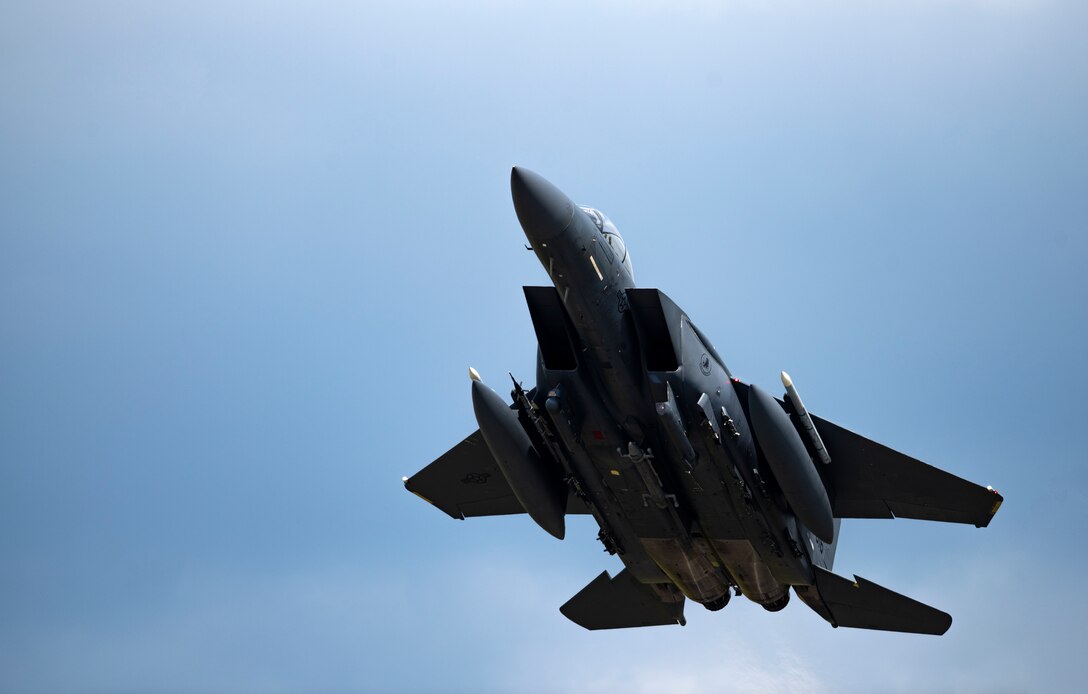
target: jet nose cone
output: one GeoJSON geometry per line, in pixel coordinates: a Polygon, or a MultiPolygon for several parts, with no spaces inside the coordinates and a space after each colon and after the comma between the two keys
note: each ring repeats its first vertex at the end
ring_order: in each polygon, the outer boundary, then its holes
{"type": "Polygon", "coordinates": [[[513,167],[511,174],[511,188],[514,207],[520,223],[531,243],[546,242],[557,237],[569,226],[574,214],[575,206],[565,194],[541,176],[523,167],[513,167]]]}

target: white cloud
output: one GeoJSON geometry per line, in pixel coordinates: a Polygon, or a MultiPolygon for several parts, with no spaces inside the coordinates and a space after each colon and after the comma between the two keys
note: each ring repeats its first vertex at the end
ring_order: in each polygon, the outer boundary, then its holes
{"type": "Polygon", "coordinates": [[[630,692],[653,692],[668,691],[680,694],[698,694],[704,692],[821,692],[829,689],[819,676],[797,653],[779,652],[759,654],[745,648],[738,649],[736,643],[724,638],[707,642],[696,653],[702,664],[697,669],[683,665],[693,654],[687,651],[685,659],[666,652],[648,661],[633,654],[629,663],[621,667],[606,669],[587,679],[584,686],[572,682],[572,691],[599,692],[625,691],[630,692]]]}

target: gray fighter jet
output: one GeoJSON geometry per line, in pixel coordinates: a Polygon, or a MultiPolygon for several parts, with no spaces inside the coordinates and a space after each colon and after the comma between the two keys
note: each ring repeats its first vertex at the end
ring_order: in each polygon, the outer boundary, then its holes
{"type": "Polygon", "coordinates": [[[517,166],[510,175],[514,207],[529,243],[552,280],[553,286],[523,288],[538,342],[536,385],[527,391],[514,380],[509,404],[470,369],[472,401],[479,429],[414,476],[404,479],[405,487],[454,518],[525,513],[555,538],[564,538],[566,514],[592,514],[600,528],[598,538],[607,552],[617,555],[626,567],[614,577],[604,571],[559,609],[566,617],[589,630],[684,623],[685,598],[717,611],[736,593],[774,612],[786,607],[791,591],[832,625],[940,635],[952,624],[948,614],[856,576],[851,580],[831,573],[842,518],[910,518],[987,526],[1003,501],[998,494],[867,439],[808,412],[788,374],[782,372],[783,399],[733,377],[712,344],[680,307],[658,289],[636,288],[630,255],[614,224],[598,210],[579,206],[541,176],[517,166]]]}

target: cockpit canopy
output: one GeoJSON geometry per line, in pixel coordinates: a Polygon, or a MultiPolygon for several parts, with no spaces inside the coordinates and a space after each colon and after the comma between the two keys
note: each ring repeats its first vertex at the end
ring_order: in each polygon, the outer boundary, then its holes
{"type": "Polygon", "coordinates": [[[632,280],[634,276],[632,264],[624,242],[617,228],[610,219],[597,209],[586,207],[581,207],[595,224],[614,254],[616,259],[623,264],[632,280]]]}

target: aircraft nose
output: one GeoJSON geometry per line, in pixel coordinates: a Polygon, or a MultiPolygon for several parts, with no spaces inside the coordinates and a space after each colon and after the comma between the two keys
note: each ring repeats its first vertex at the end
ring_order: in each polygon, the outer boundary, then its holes
{"type": "Polygon", "coordinates": [[[541,176],[523,167],[513,167],[511,174],[511,189],[514,206],[520,223],[530,242],[535,245],[539,242],[546,242],[559,236],[569,226],[574,215],[575,206],[565,194],[541,176]]]}

